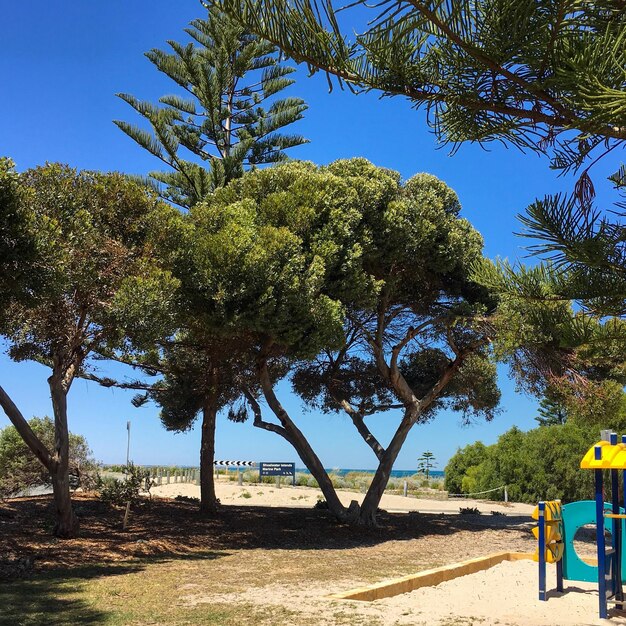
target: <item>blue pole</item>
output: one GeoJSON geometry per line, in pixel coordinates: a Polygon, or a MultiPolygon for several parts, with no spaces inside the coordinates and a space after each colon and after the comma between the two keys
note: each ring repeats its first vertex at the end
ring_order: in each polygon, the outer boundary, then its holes
{"type": "Polygon", "coordinates": [[[543,601],[547,600],[546,593],[546,550],[545,527],[545,502],[542,501],[538,503],[538,547],[539,579],[539,600],[543,601]]]}
{"type": "MultiPolygon", "coordinates": [[[[596,521],[596,533],[598,568],[599,618],[606,619],[608,615],[607,608],[606,579],[606,559],[604,529],[604,513],[603,482],[602,469],[594,470],[595,481],[596,521]]],[[[597,446],[595,450],[595,456],[596,460],[601,460],[601,447],[597,446]]]]}
{"type": "MultiPolygon", "coordinates": [[[[621,566],[622,539],[621,534],[622,520],[618,518],[612,518],[612,530],[613,566],[611,569],[612,582],[611,589],[615,594],[617,600],[622,600],[621,566]]],[[[619,498],[619,479],[618,470],[611,469],[612,495],[612,512],[616,515],[620,513],[619,498]]]]}

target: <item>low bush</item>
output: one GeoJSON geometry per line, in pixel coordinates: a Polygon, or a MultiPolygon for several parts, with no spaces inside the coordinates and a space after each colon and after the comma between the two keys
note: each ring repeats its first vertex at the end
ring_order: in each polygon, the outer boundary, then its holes
{"type": "Polygon", "coordinates": [[[481,513],[479,509],[475,507],[461,507],[459,510],[460,514],[465,515],[480,515],[481,513]]]}
{"type": "Polygon", "coordinates": [[[156,484],[150,478],[150,471],[134,465],[132,462],[127,465],[122,467],[122,472],[126,476],[122,480],[110,477],[104,478],[100,478],[97,488],[99,492],[100,498],[105,504],[112,506],[125,506],[129,501],[132,505],[137,503],[141,497],[142,493],[146,493],[150,496],[150,489],[156,484]]]}

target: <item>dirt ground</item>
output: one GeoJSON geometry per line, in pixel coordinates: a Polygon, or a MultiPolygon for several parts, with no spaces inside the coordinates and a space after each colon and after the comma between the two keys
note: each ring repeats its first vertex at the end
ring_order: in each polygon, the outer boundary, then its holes
{"type": "MultiPolygon", "coordinates": [[[[122,510],[110,510],[90,495],[76,495],[75,504],[81,523],[81,537],[62,541],[52,538],[53,512],[49,496],[24,498],[0,505],[0,575],[13,581],[0,585],[6,624],[62,626],[82,623],[118,626],[178,625],[339,626],[435,625],[439,626],[597,624],[597,597],[593,586],[571,585],[570,592],[542,604],[537,601],[536,565],[530,561],[503,563],[488,571],[372,603],[329,599],[329,594],[500,551],[533,552],[536,543],[530,531],[532,523],[527,515],[467,515],[435,513],[380,513],[378,529],[356,529],[337,523],[323,510],[300,506],[251,506],[247,503],[223,506],[215,519],[201,518],[195,502],[160,498],[142,504],[132,513],[129,531],[121,532],[122,510]],[[52,620],[46,607],[52,603],[64,607],[52,620]],[[30,597],[39,594],[36,608],[30,597]],[[82,607],[72,615],[70,607],[82,607]]],[[[625,623],[617,616],[612,623],[625,623]]]]}
{"type": "Polygon", "coordinates": [[[435,566],[502,550],[528,550],[532,537],[528,529],[528,516],[502,518],[501,516],[385,513],[379,514],[379,527],[375,529],[353,528],[337,523],[326,511],[300,507],[224,506],[215,518],[203,518],[197,513],[197,503],[156,497],[140,505],[132,514],[128,532],[121,531],[122,510],[111,510],[90,495],[74,495],[75,509],[81,523],[80,539],[58,540],[52,536],[53,513],[50,495],[16,499],[0,504],[0,554],[4,561],[21,558],[32,560],[34,572],[62,566],[199,553],[214,550],[282,550],[321,551],[364,550],[381,559],[405,555],[409,549],[416,566],[435,566]]]}

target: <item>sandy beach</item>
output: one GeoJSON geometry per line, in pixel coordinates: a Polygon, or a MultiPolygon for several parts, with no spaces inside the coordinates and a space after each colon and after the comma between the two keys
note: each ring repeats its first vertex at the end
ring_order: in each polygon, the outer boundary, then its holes
{"type": "MultiPolygon", "coordinates": [[[[486,626],[592,626],[609,625],[620,626],[626,624],[626,613],[611,610],[609,620],[601,620],[598,616],[597,586],[591,583],[567,582],[563,593],[551,592],[547,601],[539,601],[537,597],[537,564],[528,560],[502,563],[488,570],[403,594],[371,602],[328,600],[325,586],[315,585],[303,592],[283,585],[241,590],[234,594],[211,595],[212,601],[227,602],[249,602],[266,606],[268,611],[274,607],[295,604],[304,616],[318,615],[320,624],[343,624],[342,618],[351,617],[350,623],[366,624],[371,623],[398,626],[486,626]]],[[[198,591],[188,587],[188,593],[181,596],[182,601],[196,603],[206,601],[198,591]]],[[[554,565],[548,568],[548,582],[553,583],[555,579],[554,565]]]]}
{"type": "MultiPolygon", "coordinates": [[[[322,492],[318,488],[284,485],[280,488],[270,484],[249,484],[241,486],[234,482],[221,479],[216,481],[216,493],[222,504],[228,504],[273,507],[298,507],[311,508],[319,498],[323,498],[322,492]]],[[[460,508],[476,508],[484,515],[490,515],[493,511],[508,516],[530,516],[535,506],[519,503],[506,503],[459,498],[439,499],[424,499],[385,494],[382,499],[380,507],[390,512],[406,512],[413,511],[428,513],[458,514],[460,508]]],[[[151,494],[161,497],[173,498],[177,496],[200,497],[200,488],[192,483],[172,483],[151,488],[151,494]]],[[[362,501],[364,494],[355,491],[337,490],[338,496],[346,506],[352,500],[362,501]]]]}

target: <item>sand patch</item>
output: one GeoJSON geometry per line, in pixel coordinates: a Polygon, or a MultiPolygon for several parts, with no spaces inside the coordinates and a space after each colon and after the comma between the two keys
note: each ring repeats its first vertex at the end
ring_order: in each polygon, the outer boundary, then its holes
{"type": "MultiPolygon", "coordinates": [[[[322,492],[317,488],[285,486],[278,488],[274,485],[264,484],[247,484],[240,486],[233,482],[221,479],[215,482],[216,494],[222,504],[232,504],[271,507],[297,507],[310,508],[318,498],[323,498],[322,492]]],[[[492,511],[508,516],[530,516],[535,506],[519,503],[509,503],[452,498],[446,500],[405,497],[400,495],[384,494],[381,501],[380,507],[391,512],[396,511],[457,514],[460,508],[476,508],[484,515],[491,515],[492,511]]],[[[172,483],[152,488],[151,493],[157,496],[171,498],[182,496],[200,498],[200,487],[190,483],[172,483]]],[[[337,493],[343,504],[347,506],[353,500],[362,501],[364,497],[362,493],[338,489],[337,493]]]]}
{"type": "MultiPolygon", "coordinates": [[[[304,583],[298,585],[272,584],[225,594],[185,594],[180,597],[181,602],[189,606],[212,602],[235,603],[249,603],[260,606],[296,609],[305,620],[317,615],[319,623],[335,626],[348,623],[361,624],[440,626],[472,626],[477,624],[508,626],[545,626],[626,625],[626,615],[615,611],[610,621],[598,619],[597,588],[595,584],[566,581],[564,593],[552,592],[548,601],[542,602],[537,599],[537,564],[530,561],[505,561],[487,570],[389,598],[368,602],[328,599],[328,593],[350,588],[354,581],[337,581],[335,590],[326,585],[314,584],[304,588],[304,583]]],[[[554,566],[549,566],[548,581],[555,581],[554,566]]]]}

